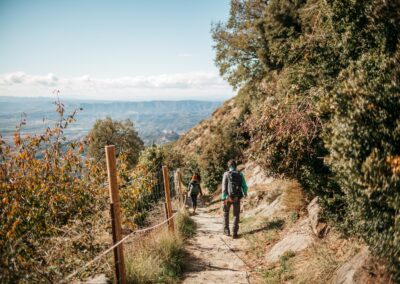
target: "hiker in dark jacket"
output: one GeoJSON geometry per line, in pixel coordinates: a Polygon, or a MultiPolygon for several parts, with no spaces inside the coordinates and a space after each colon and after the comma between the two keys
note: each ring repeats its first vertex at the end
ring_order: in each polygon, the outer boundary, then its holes
{"type": "Polygon", "coordinates": [[[230,236],[229,221],[229,215],[231,204],[233,207],[233,233],[232,237],[237,239],[238,235],[239,226],[240,210],[240,202],[241,198],[246,197],[248,188],[243,174],[236,170],[236,163],[233,159],[228,162],[229,171],[225,172],[223,176],[222,187],[222,194],[221,198],[223,202],[224,224],[223,230],[225,235],[230,236]]]}
{"type": "Polygon", "coordinates": [[[194,174],[192,177],[191,181],[189,183],[188,187],[188,191],[192,201],[193,211],[193,213],[194,215],[197,207],[197,199],[198,195],[202,196],[203,195],[202,190],[200,184],[200,177],[198,174],[194,174]]]}

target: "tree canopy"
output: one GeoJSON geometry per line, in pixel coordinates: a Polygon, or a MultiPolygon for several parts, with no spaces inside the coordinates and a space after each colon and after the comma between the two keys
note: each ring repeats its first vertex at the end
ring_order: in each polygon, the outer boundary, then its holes
{"type": "Polygon", "coordinates": [[[113,121],[110,116],[104,119],[98,119],[88,135],[90,142],[88,148],[88,152],[89,156],[99,161],[105,161],[105,152],[104,147],[107,145],[115,145],[117,155],[124,153],[130,166],[134,166],[137,162],[141,151],[144,147],[144,144],[135,129],[132,121],[128,119],[123,121],[113,121]]]}

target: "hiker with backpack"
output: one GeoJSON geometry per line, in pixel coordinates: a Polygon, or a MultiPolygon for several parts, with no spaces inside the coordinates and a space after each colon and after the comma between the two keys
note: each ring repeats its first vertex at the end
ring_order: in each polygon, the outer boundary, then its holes
{"type": "Polygon", "coordinates": [[[198,174],[194,174],[192,177],[192,178],[188,185],[188,191],[192,201],[193,211],[193,213],[194,215],[197,207],[197,199],[198,195],[202,196],[203,195],[202,190],[200,184],[200,177],[198,174]]]}
{"type": "Polygon", "coordinates": [[[235,240],[238,236],[239,225],[240,211],[240,202],[241,198],[246,197],[248,188],[243,174],[236,169],[236,163],[234,160],[230,160],[228,163],[229,170],[223,174],[222,187],[222,194],[221,198],[223,202],[224,226],[223,230],[225,235],[230,236],[229,221],[229,215],[231,205],[233,208],[233,234],[232,236],[235,240]]]}

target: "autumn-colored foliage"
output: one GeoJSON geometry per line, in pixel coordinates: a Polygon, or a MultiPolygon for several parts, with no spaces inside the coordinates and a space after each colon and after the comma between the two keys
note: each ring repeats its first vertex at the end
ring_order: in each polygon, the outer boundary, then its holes
{"type": "MultiPolygon", "coordinates": [[[[58,100],[55,104],[59,119],[54,126],[45,129],[44,133],[32,136],[21,134],[25,121],[21,121],[15,131],[13,142],[8,144],[0,137],[0,283],[58,281],[77,268],[83,263],[92,259],[111,244],[107,181],[104,161],[88,158],[86,154],[88,143],[85,139],[81,141],[68,140],[64,133],[69,124],[73,123],[79,109],[66,116],[64,105],[58,100]]],[[[120,151],[117,161],[117,170],[124,227],[134,229],[136,225],[143,225],[147,214],[153,204],[163,196],[162,187],[159,183],[160,177],[156,175],[161,169],[163,158],[151,147],[141,154],[138,165],[132,170],[128,153],[120,151]],[[153,192],[157,185],[159,191],[156,197],[153,192]]],[[[107,261],[91,269],[112,275],[107,261]]],[[[82,278],[90,275],[90,270],[79,274],[82,278]]]]}
{"type": "Polygon", "coordinates": [[[103,209],[106,200],[99,197],[104,195],[104,182],[101,168],[82,156],[85,146],[84,142],[74,141],[67,142],[63,132],[66,127],[75,120],[76,111],[66,117],[63,103],[57,102],[56,109],[60,117],[54,128],[47,128],[43,134],[32,136],[20,134],[24,121],[16,128],[12,145],[8,145],[4,140],[0,139],[0,194],[1,198],[0,209],[0,266],[2,271],[1,276],[4,281],[14,281],[21,278],[34,280],[40,274],[47,274],[42,268],[47,264],[46,259],[39,248],[43,240],[58,234],[57,228],[64,226],[73,219],[83,219],[96,211],[103,209]]]}

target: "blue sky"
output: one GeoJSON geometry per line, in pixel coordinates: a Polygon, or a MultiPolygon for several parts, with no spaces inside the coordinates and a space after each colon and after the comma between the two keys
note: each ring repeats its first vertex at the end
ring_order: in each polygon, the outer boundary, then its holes
{"type": "Polygon", "coordinates": [[[234,95],[231,89],[218,75],[218,71],[213,62],[214,54],[210,32],[212,22],[225,21],[229,13],[229,0],[111,0],[107,1],[101,0],[0,0],[0,96],[51,96],[53,89],[60,89],[62,95],[66,97],[101,99],[127,99],[132,100],[155,99],[225,99],[234,95]]]}

